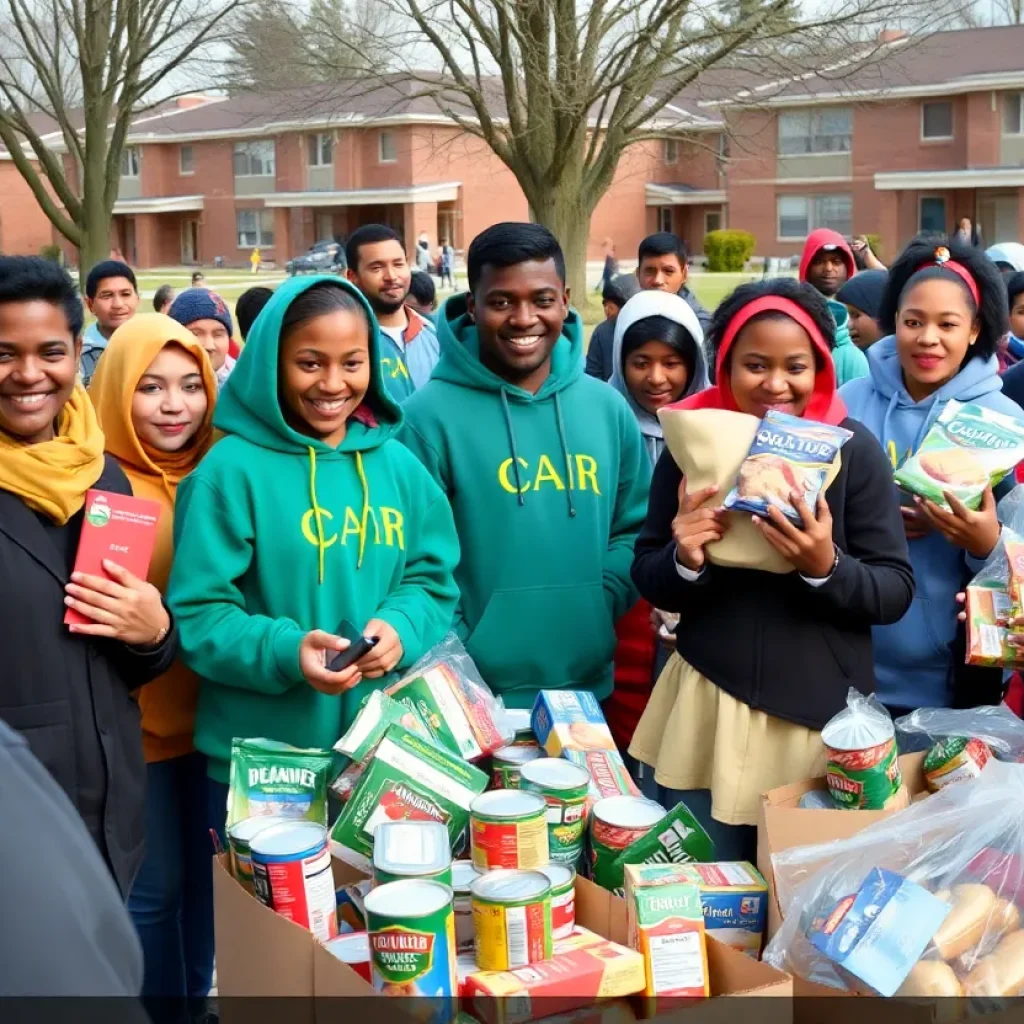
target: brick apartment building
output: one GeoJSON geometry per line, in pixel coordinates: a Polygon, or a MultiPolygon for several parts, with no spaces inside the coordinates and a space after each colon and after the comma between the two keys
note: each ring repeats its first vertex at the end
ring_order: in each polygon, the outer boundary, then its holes
{"type": "MultiPolygon", "coordinates": [[[[699,93],[681,94],[661,115],[664,137],[632,146],[592,220],[590,258],[600,259],[604,239],[612,238],[622,259],[630,259],[643,235],[657,229],[673,229],[700,253],[705,232],[728,225],[753,232],[759,256],[795,254],[808,231],[825,225],[845,233],[878,233],[888,256],[920,229],[951,230],[962,215],[976,221],[987,243],[1024,238],[1024,26],[940,33],[913,41],[892,34],[849,65],[813,76],[776,80],[704,76],[699,93]]],[[[335,87],[258,96],[186,97],[137,119],[129,133],[111,243],[139,268],[181,263],[244,265],[253,246],[279,264],[321,239],[345,236],[362,223],[385,222],[400,232],[409,246],[425,230],[434,244],[446,237],[462,250],[481,229],[500,219],[526,219],[528,206],[512,175],[483,144],[444,121],[430,100],[412,96],[402,84],[383,79],[372,89],[335,87]]],[[[35,252],[54,236],[6,154],[0,154],[0,250],[35,252]]]]}

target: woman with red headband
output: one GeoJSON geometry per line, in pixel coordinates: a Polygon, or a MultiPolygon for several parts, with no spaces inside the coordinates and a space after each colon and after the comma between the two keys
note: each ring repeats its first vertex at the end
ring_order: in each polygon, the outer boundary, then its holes
{"type": "MultiPolygon", "coordinates": [[[[894,469],[915,451],[950,399],[977,404],[1022,419],[1022,409],[1002,394],[996,348],[1008,328],[1006,291],[998,269],[977,249],[954,242],[947,245],[924,241],[912,243],[891,268],[879,312],[880,325],[888,335],[868,350],[870,376],[847,384],[840,393],[852,416],[865,424],[882,444],[894,469]]],[[[876,627],[873,634],[877,694],[895,716],[920,707],[970,706],[1000,700],[1001,673],[989,673],[995,686],[980,685],[978,674],[962,672],[963,654],[954,655],[957,630],[955,595],[984,562],[999,538],[996,497],[988,490],[978,512],[969,511],[953,497],[949,499],[953,512],[947,513],[931,502],[904,496],[902,509],[917,588],[912,607],[899,623],[876,627]]]]}
{"type": "Polygon", "coordinates": [[[665,452],[654,471],[647,521],[637,541],[632,576],[642,596],[657,607],[681,613],[673,657],[659,679],[629,750],[634,757],[653,766],[666,807],[682,798],[715,839],[719,860],[754,859],[759,793],[822,772],[825,761],[819,730],[844,705],[850,685],[866,693],[873,691],[871,626],[900,619],[913,599],[913,579],[890,469],[876,442],[862,426],[850,420],[837,394],[831,352],[834,323],[823,298],[811,287],[786,278],[744,285],[718,307],[709,332],[716,359],[716,386],[678,404],[682,409],[722,409],[762,418],[770,408],[853,431],[842,450],[839,473],[815,508],[796,503],[804,521],[799,530],[773,509],[766,518],[753,517],[765,539],[796,571],[782,573],[709,564],[703,548],[736,526],[736,514],[701,506],[718,488],[690,491],[671,453],[665,452]]]}

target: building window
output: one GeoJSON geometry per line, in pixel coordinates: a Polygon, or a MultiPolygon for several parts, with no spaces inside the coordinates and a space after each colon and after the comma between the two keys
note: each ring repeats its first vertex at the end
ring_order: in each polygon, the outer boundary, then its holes
{"type": "Polygon", "coordinates": [[[1024,134],[1024,104],[1021,93],[1009,93],[1004,95],[1003,102],[1003,135],[1017,135],[1024,134]]]}
{"type": "Polygon", "coordinates": [[[704,218],[705,234],[721,230],[722,226],[722,214],[718,211],[705,211],[704,218]]]}
{"type": "Polygon", "coordinates": [[[803,239],[812,231],[821,228],[828,228],[845,235],[851,234],[852,212],[852,196],[843,194],[806,196],[792,195],[779,196],[777,202],[778,239],[803,239]]]}
{"type": "Polygon", "coordinates": [[[194,156],[193,147],[189,145],[187,146],[181,146],[179,150],[179,172],[183,175],[191,175],[194,171],[194,156]]]}
{"type": "Polygon", "coordinates": [[[389,163],[397,161],[397,148],[394,133],[389,131],[379,131],[378,136],[379,152],[378,157],[380,163],[389,163]]]}
{"type": "Polygon", "coordinates": [[[236,220],[238,243],[239,249],[250,249],[254,247],[268,248],[274,246],[273,210],[265,209],[236,210],[236,220]]]}
{"type": "Polygon", "coordinates": [[[125,178],[138,178],[140,174],[140,153],[138,147],[132,146],[126,146],[122,152],[121,165],[121,176],[125,178]]]}
{"type": "Polygon", "coordinates": [[[275,175],[275,145],[273,140],[260,140],[252,142],[236,143],[233,148],[234,177],[262,176],[271,177],[275,175]]]}
{"type": "Polygon", "coordinates": [[[333,136],[329,133],[318,133],[307,136],[307,155],[309,167],[328,167],[333,165],[333,136]]]}
{"type": "Polygon", "coordinates": [[[933,139],[952,139],[954,134],[953,123],[953,105],[951,101],[922,102],[921,138],[925,140],[933,139]]]}
{"type": "Polygon", "coordinates": [[[678,141],[676,138],[666,137],[663,140],[663,160],[666,165],[675,165],[678,161],[678,141]]]}
{"type": "Polygon", "coordinates": [[[848,108],[820,108],[822,109],[788,111],[780,114],[778,121],[779,143],[779,154],[783,156],[834,153],[850,153],[852,143],[852,110],[848,108]]]}
{"type": "Polygon", "coordinates": [[[673,232],[673,212],[672,207],[658,207],[658,232],[673,232]]]}
{"type": "Polygon", "coordinates": [[[944,197],[921,197],[919,208],[919,230],[932,232],[945,233],[947,228],[946,209],[946,201],[944,197]]]}

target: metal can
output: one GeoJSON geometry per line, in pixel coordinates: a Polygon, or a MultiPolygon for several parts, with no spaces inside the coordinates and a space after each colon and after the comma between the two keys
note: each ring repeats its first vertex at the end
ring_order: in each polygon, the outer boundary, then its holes
{"type": "Polygon", "coordinates": [[[481,971],[504,971],[552,958],[551,882],[541,871],[495,870],[481,876],[472,883],[471,890],[473,920],[476,943],[476,959],[481,971]]]}
{"type": "Polygon", "coordinates": [[[470,893],[471,884],[480,874],[470,860],[459,860],[452,863],[452,886],[454,894],[454,908],[457,951],[461,954],[473,951],[474,941],[471,898],[470,893]]]}
{"type": "Polygon", "coordinates": [[[545,798],[550,862],[576,865],[583,851],[590,775],[585,768],[561,758],[541,758],[523,766],[520,785],[523,790],[539,793],[545,798]]]}
{"type": "Polygon", "coordinates": [[[614,796],[597,801],[591,811],[591,875],[595,883],[611,891],[620,891],[623,886],[623,875],[621,865],[616,868],[616,860],[624,849],[643,836],[667,813],[657,802],[642,797],[626,796],[614,796]]]}
{"type": "Polygon", "coordinates": [[[436,821],[388,821],[377,824],[373,834],[373,878],[376,885],[408,878],[429,878],[450,886],[452,879],[452,862],[450,842],[446,825],[436,821]]]}
{"type": "Polygon", "coordinates": [[[341,935],[325,943],[324,947],[329,953],[348,966],[367,982],[371,982],[369,941],[367,932],[361,931],[341,935]]]}
{"type": "Polygon", "coordinates": [[[425,996],[449,998],[456,994],[456,962],[453,893],[451,887],[435,881],[423,879],[407,879],[376,886],[365,899],[371,962],[371,981],[377,991],[394,996],[425,996]]]}
{"type": "Polygon", "coordinates": [[[250,847],[252,838],[264,829],[287,822],[294,819],[273,815],[257,815],[240,820],[226,830],[232,872],[239,882],[251,889],[253,885],[253,874],[250,847]]]}
{"type": "Polygon", "coordinates": [[[260,901],[282,916],[306,928],[324,943],[338,934],[336,900],[326,828],[314,822],[292,820],[260,831],[252,839],[250,845],[255,895],[260,901]]]}
{"type": "Polygon", "coordinates": [[[847,710],[836,716],[823,728],[821,737],[827,751],[826,784],[837,806],[846,809],[883,810],[902,785],[894,727],[891,720],[854,714],[847,710]]]}
{"type": "Polygon", "coordinates": [[[510,745],[499,749],[492,756],[491,766],[492,778],[491,786],[495,789],[520,789],[520,772],[523,765],[541,757],[543,753],[538,744],[528,745],[510,745]]]}
{"type": "Polygon", "coordinates": [[[568,937],[575,927],[575,893],[576,871],[572,865],[553,863],[539,870],[549,879],[551,886],[551,904],[552,938],[556,940],[568,937]]]}
{"type": "Polygon", "coordinates": [[[492,790],[476,797],[470,805],[470,823],[472,862],[477,869],[483,871],[499,868],[530,870],[548,864],[549,856],[545,801],[540,795],[516,790],[492,790]]]}

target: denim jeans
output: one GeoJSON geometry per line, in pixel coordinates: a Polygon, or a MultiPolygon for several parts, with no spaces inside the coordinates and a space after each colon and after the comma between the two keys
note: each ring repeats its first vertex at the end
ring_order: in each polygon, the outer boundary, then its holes
{"type": "Polygon", "coordinates": [[[145,960],[143,994],[144,998],[201,1000],[207,996],[213,979],[214,939],[211,859],[214,849],[207,826],[206,758],[194,753],[147,765],[147,791],[145,807],[146,853],[128,899],[128,908],[141,941],[145,960]]]}
{"type": "Polygon", "coordinates": [[[227,801],[229,790],[229,785],[207,778],[207,792],[208,796],[207,809],[207,822],[209,830],[216,833],[223,848],[227,850],[227,843],[225,829],[227,814],[227,801]]]}
{"type": "Polygon", "coordinates": [[[683,791],[670,789],[659,785],[657,799],[667,809],[672,809],[680,802],[684,803],[708,834],[715,845],[716,859],[720,861],[756,861],[757,843],[757,830],[755,826],[725,824],[713,819],[711,813],[711,790],[695,790],[683,791]]]}

